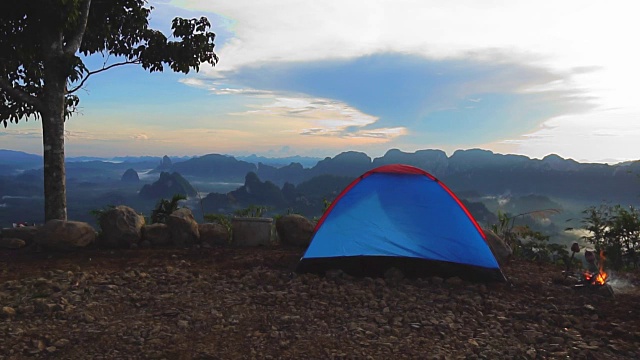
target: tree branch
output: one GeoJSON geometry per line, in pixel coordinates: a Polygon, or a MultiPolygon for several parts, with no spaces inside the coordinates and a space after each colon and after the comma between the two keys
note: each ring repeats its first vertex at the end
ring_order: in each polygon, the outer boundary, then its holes
{"type": "Polygon", "coordinates": [[[115,67],[130,64],[137,64],[141,63],[141,60],[137,59],[133,59],[135,60],[128,60],[123,62],[117,63],[112,64],[106,67],[93,71],[89,71],[85,77],[82,80],[79,85],[68,91],[67,94],[71,94],[75,92],[80,89],[91,75],[97,74],[115,67]]]}
{"type": "Polygon", "coordinates": [[[63,50],[66,55],[73,55],[77,52],[81,45],[85,30],[87,25],[89,12],[91,5],[91,0],[85,0],[80,11],[80,15],[77,27],[73,33],[70,40],[66,44],[63,50]]]}
{"type": "Polygon", "coordinates": [[[32,106],[39,111],[41,109],[42,105],[41,101],[35,97],[30,95],[23,91],[19,89],[14,88],[11,84],[7,83],[4,79],[0,78],[0,89],[4,90],[9,96],[32,106]]]}

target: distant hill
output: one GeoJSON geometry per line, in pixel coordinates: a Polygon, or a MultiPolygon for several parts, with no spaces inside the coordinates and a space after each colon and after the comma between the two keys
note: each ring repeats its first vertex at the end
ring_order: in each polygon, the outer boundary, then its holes
{"type": "Polygon", "coordinates": [[[299,155],[294,156],[275,158],[259,156],[253,154],[249,156],[234,156],[236,159],[252,163],[256,165],[261,164],[268,165],[277,168],[283,167],[293,163],[297,163],[306,168],[310,168],[316,165],[322,158],[311,157],[297,156],[299,155]]]}
{"type": "MultiPolygon", "coordinates": [[[[69,162],[67,166],[67,176],[70,182],[88,181],[92,182],[119,181],[124,171],[132,168],[144,175],[148,169],[155,167],[158,173],[163,171],[176,172],[190,179],[197,178],[199,182],[228,182],[241,183],[249,172],[253,172],[263,181],[269,181],[280,188],[286,183],[296,186],[317,177],[328,175],[344,178],[354,178],[371,169],[386,164],[401,163],[416,166],[429,172],[444,182],[456,192],[496,195],[508,193],[518,196],[533,194],[592,203],[604,201],[636,204],[640,202],[640,161],[612,165],[595,163],[582,163],[551,154],[541,159],[532,159],[521,155],[497,154],[490,151],[477,149],[459,150],[448,156],[441,150],[426,149],[410,153],[391,148],[385,155],[373,159],[363,152],[349,151],[320,160],[313,167],[306,167],[298,161],[286,165],[261,162],[255,163],[238,159],[228,155],[210,154],[179,161],[170,159],[139,157],[146,162],[137,164],[100,161],[69,162]]],[[[0,176],[5,175],[15,176],[19,166],[41,168],[41,156],[7,150],[0,150],[0,176]]],[[[269,159],[253,155],[245,158],[253,161],[269,159]]]]}
{"type": "Polygon", "coordinates": [[[17,171],[29,169],[34,169],[43,166],[43,160],[42,156],[26,153],[25,152],[0,149],[0,175],[7,174],[13,174],[17,171]]]}
{"type": "Polygon", "coordinates": [[[187,196],[196,196],[196,191],[192,185],[177,172],[170,173],[166,172],[161,172],[159,179],[151,184],[147,184],[142,187],[139,193],[140,197],[148,199],[159,199],[163,198],[168,199],[172,198],[176,194],[181,194],[187,196]]]}
{"type": "Polygon", "coordinates": [[[255,172],[257,169],[256,165],[244,161],[240,161],[230,156],[215,154],[206,155],[194,158],[178,163],[172,164],[171,171],[176,171],[185,176],[193,176],[204,177],[212,181],[237,181],[244,178],[248,172],[255,172]]]}

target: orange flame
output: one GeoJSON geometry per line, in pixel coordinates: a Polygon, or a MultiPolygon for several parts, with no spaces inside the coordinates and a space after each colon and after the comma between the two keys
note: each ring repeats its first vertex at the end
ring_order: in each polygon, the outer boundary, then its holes
{"type": "Polygon", "coordinates": [[[595,274],[585,270],[584,276],[587,281],[593,284],[604,285],[608,278],[608,274],[604,270],[604,263],[606,259],[602,250],[601,249],[600,254],[600,261],[598,262],[599,268],[599,273],[595,274]]]}

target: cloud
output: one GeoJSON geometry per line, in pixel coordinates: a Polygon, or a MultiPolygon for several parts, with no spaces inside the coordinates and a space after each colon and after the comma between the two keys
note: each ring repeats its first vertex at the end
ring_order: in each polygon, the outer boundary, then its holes
{"type": "Polygon", "coordinates": [[[227,87],[219,88],[219,86],[222,86],[219,81],[208,79],[204,79],[189,77],[178,80],[183,84],[194,87],[208,90],[217,95],[234,95],[257,96],[261,96],[272,95],[271,91],[246,88],[237,88],[227,87]]]}
{"type": "Polygon", "coordinates": [[[37,128],[31,129],[19,129],[5,128],[1,133],[0,131],[0,136],[14,137],[31,138],[42,138],[42,130],[37,128]]]}
{"type": "Polygon", "coordinates": [[[509,61],[508,55],[493,52],[485,57],[492,61],[464,60],[432,60],[419,56],[390,53],[336,61],[271,63],[260,66],[243,67],[226,73],[225,81],[254,89],[264,89],[275,94],[274,102],[253,106],[242,114],[278,116],[314,120],[299,133],[308,136],[353,136],[403,139],[404,145],[417,148],[426,143],[441,143],[444,137],[458,145],[472,145],[530,132],[552,117],[583,112],[596,106],[594,99],[579,89],[573,88],[571,74],[509,61]],[[401,132],[386,133],[378,130],[403,128],[401,132]]]}
{"type": "Polygon", "coordinates": [[[149,137],[145,134],[137,134],[130,137],[133,139],[136,140],[149,140],[149,137]]]}
{"type": "MultiPolygon", "coordinates": [[[[254,105],[254,109],[234,114],[242,116],[255,116],[266,115],[274,117],[284,117],[293,119],[292,124],[297,124],[299,129],[297,133],[304,136],[315,136],[349,138],[391,139],[408,133],[404,127],[363,130],[362,128],[373,125],[378,121],[377,117],[366,114],[355,108],[339,101],[323,98],[297,97],[275,97],[272,103],[258,106],[254,105]]],[[[296,129],[289,129],[288,132],[295,133],[296,129]]]]}

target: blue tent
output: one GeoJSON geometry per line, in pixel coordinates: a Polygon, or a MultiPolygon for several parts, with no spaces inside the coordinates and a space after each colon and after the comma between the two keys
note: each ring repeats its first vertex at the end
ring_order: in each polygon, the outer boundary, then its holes
{"type": "Polygon", "coordinates": [[[396,267],[409,277],[436,275],[445,277],[456,276],[470,280],[505,281],[504,277],[479,225],[455,194],[440,181],[423,170],[407,165],[386,165],[367,172],[355,180],[340,193],[318,222],[311,242],[296,271],[322,273],[331,269],[340,269],[353,275],[370,276],[381,276],[389,267],[396,267]]]}

